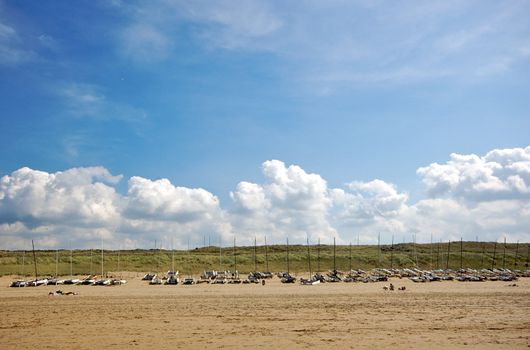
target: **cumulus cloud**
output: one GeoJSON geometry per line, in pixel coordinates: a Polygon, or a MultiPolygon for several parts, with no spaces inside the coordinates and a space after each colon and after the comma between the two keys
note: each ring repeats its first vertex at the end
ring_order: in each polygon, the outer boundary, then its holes
{"type": "Polygon", "coordinates": [[[379,215],[384,217],[389,216],[396,215],[403,209],[408,198],[407,193],[398,193],[394,185],[378,179],[368,182],[352,182],[347,186],[354,194],[358,201],[362,206],[361,210],[367,215],[372,216],[379,215]]]}
{"type": "Polygon", "coordinates": [[[127,248],[152,246],[154,240],[165,241],[165,248],[174,238],[176,247],[184,247],[189,239],[197,244],[205,235],[228,242],[236,235],[239,242],[250,243],[254,237],[266,235],[270,242],[283,242],[286,236],[299,243],[304,242],[307,235],[314,243],[318,238],[330,243],[335,236],[341,244],[359,239],[364,243],[375,243],[379,234],[384,242],[389,242],[392,235],[410,237],[414,234],[419,242],[429,242],[431,234],[437,239],[468,239],[497,240],[504,236],[512,240],[528,241],[530,237],[530,200],[528,190],[530,147],[493,150],[482,156],[452,154],[446,164],[435,163],[417,170],[425,185],[427,196],[411,204],[408,194],[395,185],[380,179],[364,182],[352,181],[339,188],[330,187],[321,175],[307,172],[299,166],[286,164],[278,160],[265,161],[262,165],[263,183],[240,182],[230,194],[231,203],[223,208],[215,195],[203,189],[175,186],[167,179],[153,180],[135,176],[129,179],[127,193],[119,194],[115,187],[121,179],[102,167],[75,168],[54,173],[22,168],[0,178],[0,234],[8,247],[16,248],[31,238],[37,238],[42,246],[64,246],[71,243],[77,246],[98,246],[100,238],[115,248],[120,244],[127,248]]]}
{"type": "Polygon", "coordinates": [[[320,236],[328,240],[336,235],[336,231],[330,224],[327,218],[329,209],[332,204],[326,181],[319,175],[305,172],[301,167],[294,165],[287,166],[282,162],[275,159],[262,163],[262,171],[267,181],[263,184],[254,184],[242,181],[230,195],[234,203],[234,207],[231,213],[231,221],[235,230],[241,231],[242,235],[251,236],[255,234],[272,236],[274,240],[282,240],[289,236],[295,239],[302,240],[308,235],[313,240],[320,236]]]}
{"type": "Polygon", "coordinates": [[[153,181],[151,180],[139,177],[132,177],[129,181],[127,197],[127,208],[125,211],[126,216],[136,218],[142,218],[154,220],[175,220],[183,223],[203,218],[210,218],[211,213],[219,208],[219,200],[214,195],[203,189],[194,189],[173,186],[169,180],[163,179],[153,181]]]}
{"type": "Polygon", "coordinates": [[[75,168],[62,172],[51,174],[26,168],[22,168],[0,179],[0,222],[13,223],[20,221],[30,226],[35,226],[68,222],[73,225],[93,227],[99,227],[108,225],[119,216],[117,205],[119,197],[114,188],[105,183],[115,184],[121,178],[113,176],[103,167],[91,167],[89,168],[75,168]]]}
{"type": "Polygon", "coordinates": [[[226,224],[217,198],[203,189],[192,189],[174,186],[166,179],[153,181],[135,176],[129,180],[129,189],[126,195],[119,194],[115,187],[122,177],[113,175],[106,169],[102,167],[73,168],[62,172],[49,173],[24,167],[0,178],[0,233],[5,243],[13,247],[28,238],[38,238],[41,247],[66,247],[71,244],[78,246],[99,246],[100,238],[115,248],[124,242],[128,242],[128,247],[145,246],[155,239],[165,239],[167,243],[172,237],[177,239],[176,244],[182,246],[190,236],[199,232],[206,232],[216,234],[226,234],[231,228],[226,224]]]}
{"type": "Polygon", "coordinates": [[[331,211],[333,215],[331,220],[344,238],[349,237],[351,241],[356,235],[365,242],[375,242],[380,232],[389,233],[406,232],[406,225],[401,219],[409,209],[406,203],[408,196],[406,193],[398,192],[395,185],[386,182],[378,179],[367,182],[362,182],[356,181],[346,184],[346,189],[333,189],[331,193],[333,200],[333,206],[331,211]]]}
{"type": "Polygon", "coordinates": [[[510,199],[530,199],[530,147],[509,149],[494,150],[481,157],[473,154],[469,155],[451,154],[449,161],[443,164],[434,163],[426,167],[419,168],[417,172],[421,177],[427,188],[428,194],[433,197],[447,196],[469,201],[476,201],[510,199]]]}

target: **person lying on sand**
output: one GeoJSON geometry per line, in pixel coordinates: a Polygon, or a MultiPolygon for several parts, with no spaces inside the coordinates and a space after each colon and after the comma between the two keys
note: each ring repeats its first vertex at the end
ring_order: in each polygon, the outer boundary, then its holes
{"type": "Polygon", "coordinates": [[[76,295],[79,293],[71,292],[64,292],[60,290],[58,290],[54,292],[49,292],[48,295],[50,296],[54,296],[71,295],[76,295]]]}

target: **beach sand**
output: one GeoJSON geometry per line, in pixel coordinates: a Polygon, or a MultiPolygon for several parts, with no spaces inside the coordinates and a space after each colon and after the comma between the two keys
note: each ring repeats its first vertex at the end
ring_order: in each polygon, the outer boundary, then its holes
{"type": "Polygon", "coordinates": [[[111,287],[91,286],[43,286],[35,288],[7,288],[13,277],[0,277],[0,349],[96,349],[105,347],[142,349],[259,348],[268,349],[307,348],[311,347],[357,349],[391,348],[396,349],[502,349],[530,349],[530,279],[520,279],[515,287],[508,286],[515,282],[460,282],[452,281],[417,284],[405,279],[370,284],[328,283],[314,286],[282,285],[276,277],[264,285],[166,285],[150,286],[136,273],[126,273],[129,284],[111,287]],[[48,292],[58,290],[78,292],[71,296],[48,296],[48,292]],[[406,291],[386,291],[382,288],[391,282],[397,287],[405,285],[406,291]]]}

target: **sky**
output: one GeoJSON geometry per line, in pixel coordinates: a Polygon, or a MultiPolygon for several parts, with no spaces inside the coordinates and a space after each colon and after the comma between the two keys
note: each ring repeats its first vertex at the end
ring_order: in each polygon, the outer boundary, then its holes
{"type": "Polygon", "coordinates": [[[225,1],[10,1],[0,0],[0,249],[24,249],[33,238],[41,248],[99,247],[102,239],[107,248],[152,248],[155,240],[167,248],[172,240],[177,248],[202,245],[205,240],[230,245],[234,236],[243,245],[266,236],[269,242],[317,240],[367,243],[412,241],[425,242],[452,239],[530,241],[530,3],[526,1],[225,1]]]}

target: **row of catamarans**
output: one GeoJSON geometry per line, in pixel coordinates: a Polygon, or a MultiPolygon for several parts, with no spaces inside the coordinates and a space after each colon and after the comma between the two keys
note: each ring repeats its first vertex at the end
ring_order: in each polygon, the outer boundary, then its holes
{"type": "Polygon", "coordinates": [[[106,278],[98,277],[94,275],[89,275],[86,277],[81,279],[73,278],[67,279],[51,278],[47,278],[32,280],[17,280],[12,282],[10,287],[33,287],[47,285],[85,285],[106,286],[110,286],[126,284],[127,282],[126,280],[118,278],[106,278]]]}
{"type": "MultiPolygon", "coordinates": [[[[336,270],[331,270],[324,274],[319,272],[310,275],[310,278],[300,278],[299,282],[303,285],[314,285],[322,283],[353,282],[368,283],[388,281],[389,278],[407,278],[414,282],[422,283],[426,282],[445,281],[477,282],[488,281],[514,281],[521,277],[530,277],[530,270],[488,269],[461,269],[457,270],[445,269],[423,270],[416,268],[406,268],[392,269],[377,268],[369,271],[358,269],[352,269],[346,273],[336,270]]],[[[245,284],[260,283],[265,284],[265,280],[273,277],[272,272],[250,272],[246,278],[241,278],[239,271],[204,271],[199,278],[195,279],[191,276],[180,278],[179,271],[169,271],[162,277],[154,273],[148,273],[141,279],[147,281],[149,285],[175,285],[179,284],[188,285],[205,283],[210,284],[245,284]]],[[[121,285],[128,282],[122,278],[104,278],[93,275],[89,275],[83,279],[72,278],[68,279],[48,278],[29,280],[17,280],[12,282],[10,287],[34,287],[44,285],[85,285],[108,286],[121,285]]],[[[298,279],[289,272],[280,272],[276,274],[282,283],[295,283],[298,279]]]]}
{"type": "MultiPolygon", "coordinates": [[[[360,282],[365,283],[386,281],[390,278],[408,278],[414,282],[452,281],[453,280],[464,282],[485,281],[512,281],[516,280],[520,277],[530,277],[530,270],[489,269],[462,269],[456,270],[446,269],[422,270],[415,268],[385,269],[383,268],[377,268],[370,271],[366,271],[358,269],[353,269],[346,274],[336,270],[331,270],[325,275],[318,273],[314,274],[310,279],[301,279],[301,284],[312,284],[328,282],[360,282]]],[[[285,279],[285,272],[280,278],[285,279]]]]}
{"type": "Polygon", "coordinates": [[[175,285],[179,284],[187,285],[207,283],[208,284],[241,284],[260,283],[264,284],[264,280],[274,277],[271,272],[251,272],[246,278],[242,279],[238,271],[204,271],[202,275],[197,280],[190,276],[181,279],[178,271],[168,271],[165,276],[161,277],[157,274],[153,273],[148,273],[141,279],[147,281],[149,285],[159,285],[163,284],[168,285],[175,285]]]}
{"type": "MultiPolygon", "coordinates": [[[[471,281],[514,281],[521,277],[530,277],[530,270],[488,269],[477,270],[473,269],[464,269],[456,270],[446,269],[422,270],[415,268],[386,269],[377,268],[369,271],[358,269],[353,269],[346,273],[336,270],[331,270],[324,274],[319,272],[314,274],[309,278],[300,278],[299,282],[303,285],[314,285],[322,283],[335,283],[339,282],[354,283],[363,283],[384,282],[391,278],[407,278],[414,282],[455,281],[467,282],[471,281]]],[[[238,271],[206,271],[196,280],[190,276],[181,280],[178,271],[168,271],[166,276],[161,277],[153,273],[146,274],[143,279],[151,285],[165,284],[170,285],[182,284],[186,285],[203,283],[216,284],[235,284],[264,283],[265,279],[273,278],[273,274],[269,272],[250,272],[246,278],[241,278],[238,271]]],[[[288,272],[280,272],[275,274],[282,283],[296,283],[297,278],[288,272]]]]}

